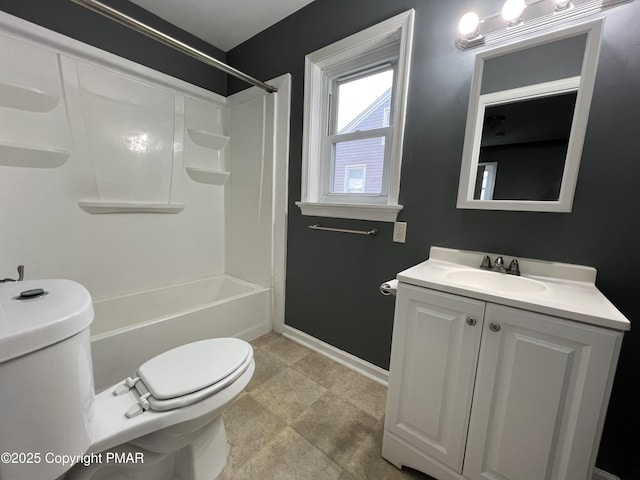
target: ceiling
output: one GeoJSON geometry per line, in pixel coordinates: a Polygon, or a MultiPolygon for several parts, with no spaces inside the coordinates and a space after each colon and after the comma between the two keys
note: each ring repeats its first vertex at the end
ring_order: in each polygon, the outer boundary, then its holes
{"type": "Polygon", "coordinates": [[[154,0],[129,0],[133,3],[186,31],[226,52],[265,29],[310,3],[313,0],[154,0]]]}

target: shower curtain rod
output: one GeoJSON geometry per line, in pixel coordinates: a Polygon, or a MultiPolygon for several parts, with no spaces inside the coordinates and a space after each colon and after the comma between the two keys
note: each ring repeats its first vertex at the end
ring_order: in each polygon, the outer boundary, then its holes
{"type": "Polygon", "coordinates": [[[220,70],[228,74],[236,77],[250,84],[258,87],[270,93],[277,92],[277,88],[273,86],[260,81],[204,53],[178,40],[155,29],[101,2],[97,0],[70,0],[76,3],[147,36],[166,45],[220,70]]]}

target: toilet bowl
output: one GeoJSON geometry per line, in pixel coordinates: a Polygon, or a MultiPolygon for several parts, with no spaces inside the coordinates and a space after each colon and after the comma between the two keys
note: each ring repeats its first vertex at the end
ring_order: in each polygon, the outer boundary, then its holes
{"type": "Polygon", "coordinates": [[[0,463],[0,478],[15,480],[52,480],[57,478],[76,480],[124,479],[133,480],[210,480],[218,476],[225,466],[229,451],[222,416],[223,411],[244,389],[252,377],[255,367],[251,345],[241,340],[232,338],[208,339],[177,347],[159,355],[141,365],[131,377],[94,395],[88,328],[93,318],[91,296],[80,284],[64,280],[31,281],[0,285],[0,313],[8,327],[0,330],[0,429],[13,434],[0,436],[0,451],[38,453],[38,463],[0,463]],[[41,289],[43,293],[21,296],[20,292],[41,289]]]}

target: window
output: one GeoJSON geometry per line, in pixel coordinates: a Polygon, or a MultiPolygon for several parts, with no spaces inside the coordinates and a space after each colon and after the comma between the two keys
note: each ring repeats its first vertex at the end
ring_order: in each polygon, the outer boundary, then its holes
{"type": "Polygon", "coordinates": [[[389,126],[390,122],[390,107],[386,107],[384,108],[383,117],[383,121],[382,126],[385,127],[389,126]]]}
{"type": "Polygon", "coordinates": [[[343,192],[348,193],[365,193],[366,165],[349,165],[345,167],[344,174],[344,185],[343,192]]]}
{"type": "Polygon", "coordinates": [[[480,184],[476,187],[477,191],[474,196],[474,198],[482,200],[492,200],[495,184],[497,169],[497,162],[487,162],[483,163],[479,163],[478,166],[477,182],[480,184]]]}
{"type": "Polygon", "coordinates": [[[302,199],[297,204],[305,215],[387,221],[393,222],[402,208],[398,203],[403,136],[413,21],[413,10],[411,10],[306,56],[302,199]]]}
{"type": "Polygon", "coordinates": [[[389,124],[385,125],[385,113],[391,102],[394,73],[394,69],[387,64],[375,69],[371,69],[334,80],[330,103],[336,107],[330,109],[330,129],[327,137],[330,167],[329,169],[328,194],[332,195],[345,193],[381,196],[385,193],[387,184],[385,164],[388,164],[390,153],[386,146],[391,144],[389,140],[393,129],[389,124]],[[348,190],[343,188],[339,178],[345,165],[356,163],[367,165],[368,178],[364,179],[369,187],[365,190],[348,190]]]}

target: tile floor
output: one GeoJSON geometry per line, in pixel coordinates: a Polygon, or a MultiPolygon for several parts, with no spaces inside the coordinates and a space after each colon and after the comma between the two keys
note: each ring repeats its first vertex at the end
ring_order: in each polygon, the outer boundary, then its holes
{"type": "Polygon", "coordinates": [[[399,470],[381,458],[381,452],[386,394],[385,387],[276,333],[272,332],[253,341],[256,369],[252,380],[245,391],[225,412],[224,417],[231,452],[228,463],[219,480],[388,480],[400,479],[431,480],[431,477],[407,468],[399,470]]]}

